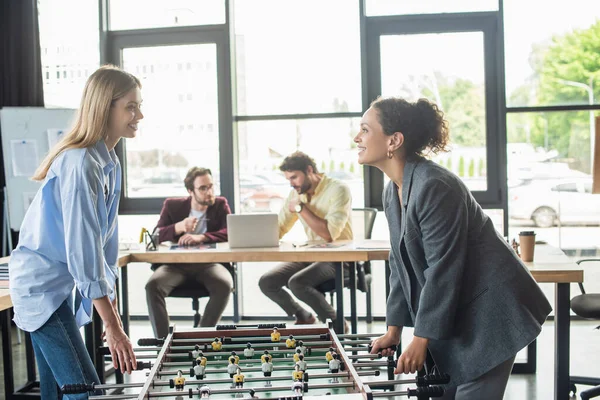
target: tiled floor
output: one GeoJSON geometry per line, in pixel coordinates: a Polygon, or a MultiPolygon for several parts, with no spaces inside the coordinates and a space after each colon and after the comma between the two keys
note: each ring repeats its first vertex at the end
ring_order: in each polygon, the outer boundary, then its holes
{"type": "MultiPolygon", "coordinates": [[[[553,356],[554,326],[551,321],[546,323],[538,341],[538,372],[534,375],[513,375],[510,379],[505,399],[510,400],[547,400],[553,398],[553,375],[554,367],[553,356]]],[[[598,324],[593,321],[573,321],[571,332],[571,371],[573,375],[600,376],[600,331],[592,329],[598,324]]],[[[13,351],[16,385],[25,382],[24,345],[17,345],[15,332],[13,330],[13,351]]],[[[136,342],[138,338],[151,336],[151,329],[147,322],[132,322],[131,331],[131,339],[136,342]]],[[[358,331],[379,333],[385,329],[385,323],[375,323],[370,326],[360,322],[358,331]]],[[[412,332],[407,328],[403,334],[403,342],[407,343],[411,338],[412,332]]],[[[4,398],[3,376],[0,376],[0,398],[4,398]]],[[[137,381],[144,379],[144,373],[138,372],[133,378],[137,381]]],[[[178,325],[186,328],[190,323],[185,322],[178,325]]],[[[3,366],[0,371],[4,371],[3,366]]]]}

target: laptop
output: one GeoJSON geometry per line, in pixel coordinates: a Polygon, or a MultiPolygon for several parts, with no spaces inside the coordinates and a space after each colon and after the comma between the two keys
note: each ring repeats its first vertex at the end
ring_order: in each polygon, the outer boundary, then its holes
{"type": "Polygon", "coordinates": [[[279,238],[278,215],[273,213],[266,214],[227,214],[228,240],[230,248],[248,248],[279,247],[279,238]]]}

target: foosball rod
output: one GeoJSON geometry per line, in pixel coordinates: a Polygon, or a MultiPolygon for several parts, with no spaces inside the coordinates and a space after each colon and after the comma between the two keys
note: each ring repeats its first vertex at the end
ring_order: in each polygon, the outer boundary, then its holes
{"type": "MultiPolygon", "coordinates": [[[[382,358],[381,354],[369,354],[365,355],[361,355],[347,356],[353,360],[368,359],[372,360],[382,358]]],[[[163,362],[161,366],[168,367],[178,367],[182,366],[184,367],[190,365],[190,361],[174,361],[172,362],[163,362]]],[[[254,358],[248,359],[240,358],[239,363],[240,365],[244,364],[248,364],[261,363],[262,361],[258,358],[254,358]]],[[[319,361],[323,359],[323,356],[305,356],[303,361],[319,361]]],[[[295,363],[292,357],[285,357],[283,358],[273,358],[274,361],[281,362],[289,361],[295,363]]],[[[208,365],[215,364],[222,364],[228,361],[223,359],[221,360],[208,360],[207,363],[208,365]]]]}
{"type": "MultiPolygon", "coordinates": [[[[110,390],[119,389],[140,388],[145,385],[142,381],[137,383],[109,384],[96,384],[64,385],[60,390],[65,394],[76,394],[92,392],[96,390],[110,390]]],[[[195,385],[224,384],[231,383],[232,379],[223,378],[221,379],[210,379],[194,380],[192,379],[186,380],[186,385],[195,385]]],[[[285,381],[290,380],[290,376],[283,376],[260,377],[249,377],[245,378],[245,382],[285,381]]],[[[309,380],[317,379],[340,378],[349,378],[350,374],[346,372],[338,372],[340,373],[318,374],[309,374],[309,380]]],[[[171,386],[171,381],[158,380],[153,382],[153,387],[171,386]]],[[[380,376],[379,371],[367,371],[358,373],[359,376],[380,376]]]]}
{"type": "MultiPolygon", "coordinates": [[[[281,347],[287,348],[286,342],[282,341],[277,342],[268,342],[256,343],[250,342],[253,348],[258,348],[281,347]]],[[[328,340],[303,342],[304,347],[327,346],[331,346],[334,341],[328,340]]],[[[347,340],[341,343],[347,345],[359,345],[364,344],[366,345],[371,344],[372,340],[363,340],[360,339],[356,340],[347,340]]],[[[190,351],[195,350],[195,346],[183,345],[171,345],[169,349],[180,351],[190,351]]],[[[242,346],[235,344],[223,344],[221,349],[237,349],[241,351],[246,346],[242,346]]],[[[206,345],[201,346],[201,350],[210,353],[212,349],[211,345],[206,345]]],[[[144,350],[149,349],[146,346],[144,350]]]]}
{"type": "Polygon", "coordinates": [[[365,382],[365,383],[372,387],[387,386],[395,385],[400,384],[411,384],[415,383],[419,386],[434,385],[448,384],[450,381],[450,376],[447,374],[429,374],[431,375],[418,376],[411,379],[407,379],[393,380],[365,382]]]}
{"type": "Polygon", "coordinates": [[[430,387],[421,387],[414,389],[409,389],[405,391],[396,391],[374,392],[372,393],[373,397],[384,397],[389,398],[395,396],[402,396],[415,397],[420,400],[432,398],[442,397],[444,395],[444,391],[443,387],[439,386],[432,386],[430,387]]]}
{"type": "MultiPolygon", "coordinates": [[[[375,362],[359,363],[353,363],[352,365],[356,368],[386,367],[388,366],[388,361],[373,361],[375,362]]],[[[295,369],[293,365],[280,366],[282,365],[274,365],[274,371],[291,371],[295,369]]],[[[157,372],[157,375],[163,376],[172,375],[177,375],[178,370],[163,370],[157,372]]],[[[312,364],[308,366],[311,369],[328,369],[330,365],[326,364],[312,364]]],[[[240,369],[244,372],[261,372],[263,368],[259,367],[248,367],[240,369]]],[[[213,373],[221,373],[225,370],[221,369],[206,369],[206,374],[213,373]]]]}

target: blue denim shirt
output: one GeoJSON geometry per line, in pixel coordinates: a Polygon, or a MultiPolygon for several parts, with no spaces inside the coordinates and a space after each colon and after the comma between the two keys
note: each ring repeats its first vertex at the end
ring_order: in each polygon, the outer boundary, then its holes
{"type": "Polygon", "coordinates": [[[22,329],[31,332],[41,327],[68,297],[79,326],[89,323],[92,313],[92,299],[108,296],[113,300],[115,280],[117,275],[118,241],[117,215],[121,189],[121,166],[113,149],[109,152],[103,140],[87,148],[66,150],[57,157],[49,169],[47,176],[26,213],[21,227],[18,247],[12,252],[9,264],[10,292],[15,312],[14,322],[22,329]]]}

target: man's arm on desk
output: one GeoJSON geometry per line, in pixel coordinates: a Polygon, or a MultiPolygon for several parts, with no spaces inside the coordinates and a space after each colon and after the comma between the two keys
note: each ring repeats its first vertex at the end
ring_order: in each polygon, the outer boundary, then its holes
{"type": "Polygon", "coordinates": [[[215,201],[215,204],[208,209],[207,214],[208,221],[207,224],[207,232],[204,234],[205,238],[204,242],[209,243],[228,242],[227,219],[227,214],[232,214],[226,198],[222,197],[218,197],[215,201]]]}

